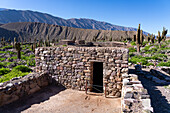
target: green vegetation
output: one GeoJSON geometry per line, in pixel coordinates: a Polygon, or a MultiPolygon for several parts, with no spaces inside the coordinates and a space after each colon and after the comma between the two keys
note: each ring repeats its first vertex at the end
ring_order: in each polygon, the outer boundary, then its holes
{"type": "Polygon", "coordinates": [[[129,52],[137,52],[135,48],[131,47],[129,48],[129,52]]]}
{"type": "Polygon", "coordinates": [[[23,65],[19,65],[15,67],[14,66],[13,70],[24,72],[29,72],[33,70],[28,67],[23,65]]]}
{"type": "Polygon", "coordinates": [[[1,48],[0,49],[12,49],[12,45],[7,45],[9,46],[4,46],[1,48]]]}
{"type": "MultiPolygon", "coordinates": [[[[18,77],[27,75],[32,71],[29,67],[21,65],[17,65],[19,66],[14,67],[10,73],[9,70],[4,68],[0,69],[2,70],[2,74],[3,72],[4,74],[0,79],[0,83],[3,82],[9,81],[11,79],[15,77],[18,77]]],[[[1,70],[0,72],[1,73],[1,70]]]]}
{"type": "Polygon", "coordinates": [[[133,40],[131,43],[132,46],[135,46],[136,44],[133,40]]]}
{"type": "Polygon", "coordinates": [[[0,76],[1,76],[10,72],[11,71],[7,68],[0,68],[0,76]]]}
{"type": "MultiPolygon", "coordinates": [[[[153,65],[155,64],[151,63],[150,63],[147,61],[152,59],[153,60],[163,61],[163,57],[164,58],[167,58],[167,55],[161,54],[156,54],[158,55],[154,55],[150,57],[134,56],[132,56],[129,58],[129,62],[134,64],[141,63],[143,65],[148,65],[146,66],[153,65]]],[[[162,63],[163,66],[165,64],[165,66],[168,66],[170,62],[168,63],[169,62],[166,63],[163,62],[160,64],[158,64],[158,66],[161,66],[162,63]]]]}
{"type": "Polygon", "coordinates": [[[63,45],[63,47],[66,47],[68,45],[63,45]]]}
{"type": "Polygon", "coordinates": [[[3,61],[7,58],[1,58],[0,56],[0,61],[3,61]]]}
{"type": "Polygon", "coordinates": [[[166,66],[170,67],[170,60],[167,62],[161,62],[156,66],[166,66]]]}

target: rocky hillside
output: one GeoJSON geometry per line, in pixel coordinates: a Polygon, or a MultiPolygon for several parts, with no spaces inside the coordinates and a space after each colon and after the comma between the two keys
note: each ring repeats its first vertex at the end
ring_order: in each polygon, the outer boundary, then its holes
{"type": "Polygon", "coordinates": [[[88,19],[82,18],[78,19],[72,18],[74,19],[65,19],[57,17],[55,17],[51,15],[44,13],[37,12],[26,10],[11,10],[2,8],[1,10],[0,8],[0,23],[6,23],[23,22],[37,22],[51,24],[63,26],[73,27],[78,28],[88,29],[105,30],[111,30],[128,31],[136,31],[136,28],[126,27],[114,25],[110,24],[110,23],[98,21],[92,19],[88,19]]]}
{"type": "MultiPolygon", "coordinates": [[[[51,25],[43,23],[27,22],[17,22],[19,23],[14,23],[4,24],[0,26],[1,29],[0,32],[6,32],[1,34],[9,34],[8,32],[10,31],[11,32],[9,36],[4,36],[5,38],[14,37],[19,37],[23,39],[24,38],[27,40],[29,40],[29,38],[34,39],[34,37],[37,37],[37,39],[41,38],[45,38],[48,36],[49,36],[51,41],[53,38],[62,39],[73,39],[73,38],[86,40],[87,41],[92,41],[94,37],[98,40],[103,40],[101,39],[110,40],[112,37],[112,40],[117,41],[119,41],[129,37],[133,37],[134,34],[136,34],[136,31],[120,31],[102,30],[83,29],[77,28],[67,27],[65,26],[51,25]],[[2,30],[7,30],[5,31],[2,30]],[[13,33],[15,34],[12,34],[13,33]]],[[[2,35],[0,37],[4,37],[2,35]]]]}

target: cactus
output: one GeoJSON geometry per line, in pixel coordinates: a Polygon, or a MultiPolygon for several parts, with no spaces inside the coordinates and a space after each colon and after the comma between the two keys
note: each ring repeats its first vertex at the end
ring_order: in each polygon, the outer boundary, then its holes
{"type": "Polygon", "coordinates": [[[112,37],[111,35],[109,41],[112,42],[112,37]]]}
{"type": "Polygon", "coordinates": [[[136,36],[135,34],[132,40],[132,41],[136,42],[136,36]]]}
{"type": "Polygon", "coordinates": [[[162,37],[160,35],[160,31],[158,31],[158,36],[157,37],[159,45],[159,48],[161,48],[161,44],[160,43],[162,39],[162,37]]]}
{"type": "Polygon", "coordinates": [[[20,42],[19,42],[15,44],[15,47],[17,51],[17,55],[18,59],[21,59],[21,52],[22,48],[21,47],[20,42]]]}
{"type": "Polygon", "coordinates": [[[76,40],[76,35],[73,39],[74,43],[76,40]]]}
{"type": "Polygon", "coordinates": [[[14,37],[14,40],[12,46],[13,44],[13,48],[15,48],[16,42],[16,37],[14,37]]]}
{"type": "Polygon", "coordinates": [[[1,43],[4,47],[6,44],[6,42],[4,37],[2,37],[1,39],[1,43]]]}
{"type": "Polygon", "coordinates": [[[140,30],[140,24],[139,24],[136,36],[136,40],[137,50],[138,54],[140,51],[140,47],[142,46],[143,40],[143,32],[144,31],[140,30]]]}
{"type": "Polygon", "coordinates": [[[150,34],[148,34],[146,38],[146,41],[149,42],[150,40],[150,34]]]}
{"type": "Polygon", "coordinates": [[[9,37],[8,41],[9,45],[11,43],[11,39],[9,37]]]}
{"type": "Polygon", "coordinates": [[[155,41],[155,35],[151,34],[150,40],[151,38],[151,43],[154,43],[155,41]]]}
{"type": "Polygon", "coordinates": [[[34,38],[34,43],[32,45],[32,51],[35,52],[35,48],[37,47],[36,40],[36,38],[34,38]]]}
{"type": "Polygon", "coordinates": [[[163,40],[164,42],[166,39],[166,35],[168,31],[168,30],[165,29],[165,27],[163,27],[162,36],[161,37],[163,40]]]}

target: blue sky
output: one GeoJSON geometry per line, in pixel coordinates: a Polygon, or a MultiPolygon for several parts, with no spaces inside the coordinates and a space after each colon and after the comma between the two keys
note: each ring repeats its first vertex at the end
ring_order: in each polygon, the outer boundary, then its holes
{"type": "Polygon", "coordinates": [[[129,27],[136,27],[136,29],[139,23],[140,23],[143,30],[148,32],[157,34],[158,30],[162,31],[164,25],[169,30],[168,34],[170,34],[170,4],[170,0],[0,0],[0,8],[5,8],[23,10],[29,10],[38,11],[51,14],[54,16],[56,16],[67,19],[72,18],[86,18],[95,19],[95,20],[108,22],[112,24],[124,26],[129,27]]]}

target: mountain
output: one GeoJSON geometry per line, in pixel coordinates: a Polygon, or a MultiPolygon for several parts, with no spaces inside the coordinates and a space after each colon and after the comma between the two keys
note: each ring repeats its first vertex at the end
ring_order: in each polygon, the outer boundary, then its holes
{"type": "Polygon", "coordinates": [[[101,40],[103,39],[110,40],[112,37],[112,40],[117,41],[119,41],[128,38],[133,38],[134,34],[136,34],[136,31],[120,31],[102,30],[96,30],[88,29],[76,28],[64,26],[55,25],[51,25],[43,23],[31,22],[15,22],[17,23],[12,23],[4,24],[0,26],[0,37],[5,37],[6,39],[15,37],[19,38],[20,41],[24,40],[28,41],[31,39],[33,42],[34,38],[37,38],[37,40],[42,39],[44,39],[49,36],[50,40],[55,39],[71,39],[75,38],[81,40],[92,41],[95,37],[97,40],[101,40]],[[6,34],[11,34],[9,35],[4,35],[6,34]]]}
{"type": "Polygon", "coordinates": [[[0,11],[7,10],[4,8],[0,8],[0,11]]]}
{"type": "Polygon", "coordinates": [[[37,22],[51,24],[63,26],[65,26],[77,28],[89,29],[104,30],[110,30],[127,31],[136,31],[137,29],[135,28],[119,26],[110,24],[110,23],[98,21],[91,19],[87,19],[83,18],[77,19],[74,18],[70,19],[65,19],[57,17],[55,17],[49,14],[43,13],[27,10],[9,10],[11,9],[1,10],[0,8],[0,23],[6,24],[6,23],[23,22],[37,22]]]}

